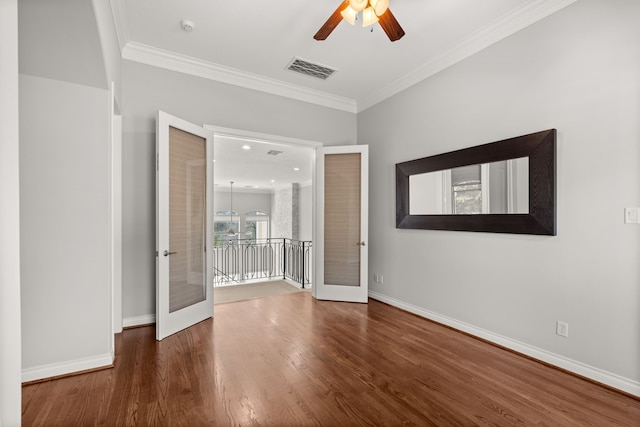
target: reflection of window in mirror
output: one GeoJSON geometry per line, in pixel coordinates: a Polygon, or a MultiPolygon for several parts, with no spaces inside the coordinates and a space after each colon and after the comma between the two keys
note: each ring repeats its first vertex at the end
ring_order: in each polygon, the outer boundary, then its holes
{"type": "Polygon", "coordinates": [[[453,214],[477,214],[482,213],[482,197],[481,174],[481,169],[479,164],[455,168],[451,170],[452,207],[453,214]]]}
{"type": "Polygon", "coordinates": [[[409,211],[410,215],[457,214],[501,214],[528,213],[528,157],[522,157],[517,159],[464,166],[445,170],[413,175],[409,176],[409,198],[410,202],[409,211]]]}
{"type": "Polygon", "coordinates": [[[266,212],[260,211],[252,211],[245,214],[245,225],[246,239],[254,240],[259,239],[264,239],[269,238],[269,216],[266,212]]]}

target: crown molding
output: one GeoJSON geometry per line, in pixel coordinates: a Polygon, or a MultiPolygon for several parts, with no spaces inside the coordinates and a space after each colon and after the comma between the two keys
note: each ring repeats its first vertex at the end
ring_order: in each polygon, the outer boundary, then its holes
{"type": "Polygon", "coordinates": [[[579,0],[539,0],[527,2],[521,7],[500,17],[487,26],[473,33],[453,48],[395,81],[369,96],[357,101],[358,112],[363,111],[396,94],[467,58],[546,17],[574,3],[579,0]]]}
{"type": "Polygon", "coordinates": [[[129,60],[187,74],[280,96],[353,113],[357,112],[356,104],[354,100],[302,87],[229,67],[216,64],[196,58],[172,52],[133,42],[128,42],[122,52],[123,59],[129,60]]]}

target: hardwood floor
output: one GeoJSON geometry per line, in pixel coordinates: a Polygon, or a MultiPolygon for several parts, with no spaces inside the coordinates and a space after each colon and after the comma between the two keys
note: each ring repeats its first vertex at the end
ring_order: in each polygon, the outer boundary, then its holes
{"type": "Polygon", "coordinates": [[[23,426],[131,425],[202,426],[208,425],[325,426],[371,425],[468,426],[477,425],[640,426],[640,401],[554,369],[376,301],[364,305],[316,301],[307,293],[295,293],[216,306],[215,317],[156,343],[153,326],[126,330],[117,337],[117,357],[114,368],[23,387],[23,426]]]}

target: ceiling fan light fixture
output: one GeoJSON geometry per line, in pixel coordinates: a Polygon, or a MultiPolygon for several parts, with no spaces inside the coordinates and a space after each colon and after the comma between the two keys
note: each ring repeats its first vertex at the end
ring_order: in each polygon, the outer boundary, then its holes
{"type": "Polygon", "coordinates": [[[352,8],[351,6],[347,6],[345,9],[340,12],[344,20],[348,22],[352,25],[355,25],[355,21],[357,16],[357,11],[352,8]]]}
{"type": "Polygon", "coordinates": [[[352,9],[353,9],[357,12],[363,11],[368,5],[369,4],[369,0],[349,0],[349,4],[352,9]]]}
{"type": "Polygon", "coordinates": [[[379,21],[378,17],[372,7],[368,7],[362,11],[362,21],[363,21],[362,25],[363,27],[367,27],[376,23],[379,21]]]}
{"type": "Polygon", "coordinates": [[[319,41],[326,40],[343,19],[355,26],[355,21],[360,18],[357,15],[362,14],[363,27],[368,27],[379,22],[380,26],[392,43],[400,39],[406,34],[389,8],[390,0],[341,0],[340,4],[316,33],[313,38],[319,41]]]}
{"type": "Polygon", "coordinates": [[[389,0],[369,0],[369,2],[371,6],[374,10],[376,15],[380,16],[384,14],[388,8],[389,2],[389,0]]]}

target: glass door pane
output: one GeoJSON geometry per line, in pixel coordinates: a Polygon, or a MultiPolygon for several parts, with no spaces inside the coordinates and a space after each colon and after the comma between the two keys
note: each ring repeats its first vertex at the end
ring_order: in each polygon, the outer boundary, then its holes
{"type": "Polygon", "coordinates": [[[347,286],[360,286],[361,216],[361,153],[346,153],[344,154],[326,154],[324,162],[324,284],[347,286]]]}
{"type": "Polygon", "coordinates": [[[170,126],[169,135],[169,245],[170,249],[169,266],[169,312],[171,313],[205,300],[206,292],[205,230],[206,222],[206,139],[170,126]]]}

